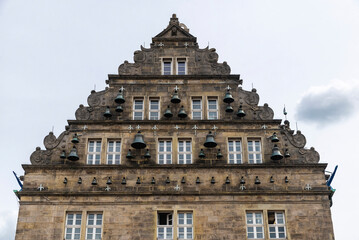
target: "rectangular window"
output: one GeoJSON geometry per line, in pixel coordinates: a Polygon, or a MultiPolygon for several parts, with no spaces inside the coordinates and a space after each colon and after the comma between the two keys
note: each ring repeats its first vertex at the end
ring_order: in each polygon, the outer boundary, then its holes
{"type": "Polygon", "coordinates": [[[210,120],[214,120],[218,119],[218,103],[217,98],[209,98],[208,101],[208,119],[210,120]]]}
{"type": "Polygon", "coordinates": [[[262,212],[248,212],[246,213],[247,233],[247,238],[250,239],[263,239],[264,237],[263,220],[263,216],[262,212]]]}
{"type": "Polygon", "coordinates": [[[284,239],[286,238],[285,223],[284,212],[282,212],[268,211],[268,221],[269,235],[270,239],[284,239]]]}
{"type": "Polygon", "coordinates": [[[101,140],[90,140],[88,143],[88,149],[87,160],[87,164],[100,164],[101,154],[101,140]]]}
{"type": "Polygon", "coordinates": [[[87,215],[86,235],[86,240],[98,239],[102,239],[102,217],[103,217],[102,213],[91,213],[87,215]]]}
{"type": "Polygon", "coordinates": [[[186,59],[178,59],[177,62],[177,75],[186,75],[186,59]]]}
{"type": "Polygon", "coordinates": [[[178,239],[193,239],[193,218],[192,213],[178,213],[178,239]]]}
{"type": "Polygon", "coordinates": [[[192,149],[191,140],[179,140],[178,145],[178,163],[181,164],[191,164],[192,162],[192,149]]]}
{"type": "Polygon", "coordinates": [[[67,240],[80,239],[81,233],[81,228],[82,214],[80,213],[67,213],[66,216],[65,234],[65,238],[63,239],[67,240]]]}
{"type": "Polygon", "coordinates": [[[231,164],[241,164],[242,162],[242,152],[241,141],[239,140],[229,140],[228,143],[228,162],[231,164]]]}
{"type": "Polygon", "coordinates": [[[166,212],[159,212],[157,215],[157,238],[160,239],[173,239],[173,218],[172,220],[173,215],[172,213],[166,212]]]}
{"type": "Polygon", "coordinates": [[[172,60],[170,59],[163,59],[163,75],[172,75],[172,60]]]}
{"type": "Polygon", "coordinates": [[[159,99],[150,99],[149,112],[149,119],[152,120],[159,120],[160,112],[160,108],[159,99]]]}
{"type": "Polygon", "coordinates": [[[248,162],[251,164],[262,163],[261,143],[260,141],[261,140],[248,140],[248,162]]]}
{"type": "Polygon", "coordinates": [[[170,140],[160,140],[158,146],[158,160],[159,164],[172,164],[172,141],[170,140]]]}
{"type": "Polygon", "coordinates": [[[133,112],[133,120],[143,120],[144,107],[143,100],[144,99],[136,98],[134,99],[133,112]]]}
{"type": "Polygon", "coordinates": [[[192,100],[192,119],[195,120],[201,120],[202,118],[202,100],[200,99],[195,98],[193,99],[192,100]]]}
{"type": "Polygon", "coordinates": [[[107,164],[120,164],[121,162],[121,141],[119,140],[110,140],[112,141],[108,141],[107,148],[107,164]]]}

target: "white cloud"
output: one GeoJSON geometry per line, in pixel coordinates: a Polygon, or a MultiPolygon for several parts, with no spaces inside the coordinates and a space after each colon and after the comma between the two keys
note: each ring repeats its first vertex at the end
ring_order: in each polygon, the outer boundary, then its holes
{"type": "Polygon", "coordinates": [[[16,224],[17,216],[18,211],[13,211],[15,210],[11,211],[1,211],[0,214],[0,239],[4,239],[5,240],[9,239],[14,239],[15,237],[16,224]]]}

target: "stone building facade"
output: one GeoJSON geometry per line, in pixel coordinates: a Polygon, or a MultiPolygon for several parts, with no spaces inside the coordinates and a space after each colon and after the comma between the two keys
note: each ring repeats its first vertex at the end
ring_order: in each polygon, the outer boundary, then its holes
{"type": "Polygon", "coordinates": [[[259,96],[254,88],[249,91],[242,89],[240,75],[230,74],[230,67],[226,62],[218,63],[218,55],[213,48],[200,49],[194,36],[190,34],[188,28],[173,15],[167,28],[153,38],[151,46],[134,52],[134,63],[125,62],[119,66],[117,75],[109,75],[107,82],[108,86],[104,91],[92,91],[87,100],[88,106],[80,105],[75,114],[76,120],[69,120],[65,130],[58,138],[51,132],[44,139],[45,151],[39,148],[30,156],[31,164],[24,165],[23,190],[18,193],[20,206],[15,240],[79,239],[128,240],[182,239],[212,240],[264,239],[319,240],[329,240],[334,239],[330,208],[330,191],[326,185],[325,169],[327,165],[319,162],[319,155],[314,148],[305,149],[306,137],[300,132],[291,130],[289,122],[274,118],[273,110],[266,104],[259,106],[259,96]]]}

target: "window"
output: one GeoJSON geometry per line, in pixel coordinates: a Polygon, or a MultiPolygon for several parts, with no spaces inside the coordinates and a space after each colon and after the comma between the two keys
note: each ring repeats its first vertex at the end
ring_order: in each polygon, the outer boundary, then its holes
{"type": "Polygon", "coordinates": [[[197,98],[193,98],[195,99],[192,99],[192,119],[197,120],[201,120],[202,118],[202,100],[197,98]]]}
{"type": "Polygon", "coordinates": [[[210,120],[214,120],[218,119],[218,110],[217,99],[215,98],[209,98],[208,101],[208,119],[210,120]]]}
{"type": "Polygon", "coordinates": [[[90,140],[88,144],[87,165],[88,164],[100,164],[101,154],[101,140],[90,140]]]}
{"type": "Polygon", "coordinates": [[[191,164],[192,162],[192,151],[191,140],[179,140],[178,145],[178,163],[181,164],[191,164]]]}
{"type": "Polygon", "coordinates": [[[286,238],[285,225],[284,212],[282,212],[268,211],[268,221],[269,235],[270,239],[284,239],[286,238]]]}
{"type": "Polygon", "coordinates": [[[172,60],[170,59],[163,59],[163,75],[172,75],[172,60]]]}
{"type": "Polygon", "coordinates": [[[86,240],[98,239],[102,239],[102,213],[96,213],[98,214],[92,213],[91,213],[87,215],[86,235],[86,240]]]}
{"type": "Polygon", "coordinates": [[[65,238],[63,239],[67,240],[80,239],[81,231],[81,224],[82,214],[80,213],[67,213],[66,216],[65,234],[65,238]]]}
{"type": "Polygon", "coordinates": [[[261,144],[260,140],[248,140],[248,161],[250,164],[261,163],[262,163],[261,145],[261,144]]]}
{"type": "Polygon", "coordinates": [[[178,213],[178,239],[193,239],[193,224],[192,213],[178,213]]]}
{"type": "Polygon", "coordinates": [[[241,164],[242,162],[242,158],[241,141],[239,140],[229,140],[228,143],[228,162],[231,164],[241,164]]]}
{"type": "Polygon", "coordinates": [[[143,120],[143,111],[144,113],[143,99],[137,98],[134,99],[133,114],[133,120],[143,120]]]}
{"type": "Polygon", "coordinates": [[[263,216],[262,212],[247,212],[246,215],[247,231],[247,235],[248,239],[262,239],[264,238],[263,225],[263,216]]]}
{"type": "Polygon", "coordinates": [[[149,112],[149,119],[152,120],[159,120],[159,111],[160,113],[159,99],[150,99],[149,112]]]}
{"type": "Polygon", "coordinates": [[[159,143],[158,158],[159,164],[172,164],[172,144],[171,140],[160,140],[159,143]]]}
{"type": "Polygon", "coordinates": [[[112,141],[108,141],[107,148],[107,164],[120,164],[121,162],[121,141],[119,140],[110,140],[112,141]]]}
{"type": "Polygon", "coordinates": [[[173,225],[172,213],[164,212],[159,212],[157,215],[157,238],[160,239],[173,239],[173,225]]]}
{"type": "Polygon", "coordinates": [[[177,75],[186,75],[186,59],[177,59],[177,75]]]}

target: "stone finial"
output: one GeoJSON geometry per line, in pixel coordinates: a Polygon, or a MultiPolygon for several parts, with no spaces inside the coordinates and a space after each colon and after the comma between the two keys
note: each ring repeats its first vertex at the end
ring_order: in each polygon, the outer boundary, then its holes
{"type": "Polygon", "coordinates": [[[179,22],[177,17],[176,14],[172,14],[172,16],[170,20],[169,24],[179,25],[179,22]]]}

